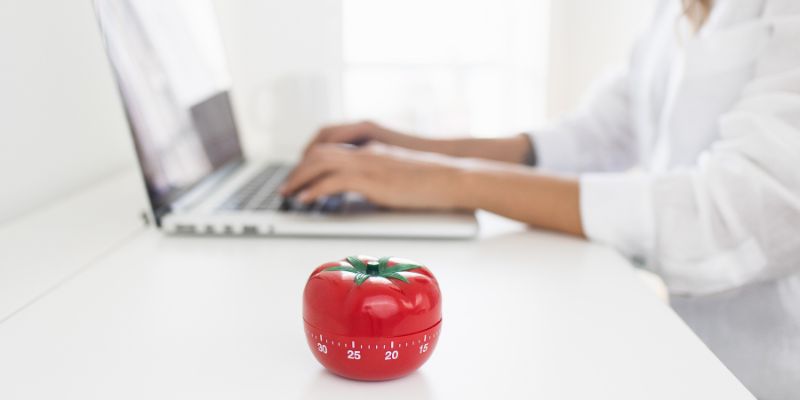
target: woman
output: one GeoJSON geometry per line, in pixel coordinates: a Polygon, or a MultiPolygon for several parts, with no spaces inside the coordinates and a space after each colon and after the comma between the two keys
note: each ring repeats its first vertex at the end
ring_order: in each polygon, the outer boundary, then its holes
{"type": "Polygon", "coordinates": [[[673,306],[727,365],[759,398],[787,398],[800,393],[800,86],[800,0],[720,0],[716,1],[662,0],[650,28],[634,48],[627,70],[602,84],[575,114],[546,129],[503,139],[434,140],[395,132],[372,123],[333,126],[320,131],[283,189],[286,195],[298,194],[301,202],[343,191],[358,191],[377,204],[403,208],[484,209],[542,228],[559,231],[608,244],[662,276],[673,295],[673,306]],[[356,147],[336,145],[367,141],[381,145],[356,147]]]}

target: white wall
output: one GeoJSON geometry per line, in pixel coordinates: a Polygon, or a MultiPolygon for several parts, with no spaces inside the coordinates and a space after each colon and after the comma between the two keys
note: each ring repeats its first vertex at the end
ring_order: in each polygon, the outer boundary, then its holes
{"type": "Polygon", "coordinates": [[[655,0],[551,0],[551,40],[548,85],[547,116],[552,118],[559,116],[575,107],[582,95],[594,80],[627,62],[628,53],[638,34],[649,23],[655,0]]]}
{"type": "Polygon", "coordinates": [[[93,183],[128,165],[133,165],[133,151],[127,135],[127,128],[97,30],[90,1],[28,0],[22,1],[0,0],[0,189],[0,222],[93,183]]]}

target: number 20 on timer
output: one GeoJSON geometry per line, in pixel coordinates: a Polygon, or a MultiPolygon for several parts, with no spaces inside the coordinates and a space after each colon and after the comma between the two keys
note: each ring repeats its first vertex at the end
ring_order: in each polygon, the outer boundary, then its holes
{"type": "Polygon", "coordinates": [[[308,344],[317,360],[332,372],[348,378],[362,380],[384,380],[398,378],[415,370],[429,358],[439,338],[441,323],[441,298],[437,280],[427,268],[418,263],[403,259],[386,257],[378,259],[367,256],[352,256],[340,261],[324,264],[316,269],[309,278],[304,293],[304,323],[308,344]]]}

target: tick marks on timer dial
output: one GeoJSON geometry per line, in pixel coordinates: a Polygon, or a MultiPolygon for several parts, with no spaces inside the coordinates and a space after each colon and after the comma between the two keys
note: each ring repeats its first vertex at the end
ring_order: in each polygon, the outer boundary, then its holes
{"type": "MultiPolygon", "coordinates": [[[[409,344],[417,349],[417,354],[425,354],[429,349],[429,342],[436,338],[437,332],[430,335],[426,334],[420,339],[400,342],[389,340],[388,343],[367,343],[365,349],[364,344],[353,340],[343,343],[346,350],[343,355],[349,360],[359,361],[363,359],[365,350],[369,352],[376,351],[381,351],[383,361],[389,361],[398,360],[401,356],[401,349],[409,348],[409,344]]],[[[331,339],[326,339],[322,334],[316,335],[307,331],[308,336],[316,342],[316,349],[320,354],[329,355],[329,350],[328,345],[342,347],[343,342],[331,339]]]]}

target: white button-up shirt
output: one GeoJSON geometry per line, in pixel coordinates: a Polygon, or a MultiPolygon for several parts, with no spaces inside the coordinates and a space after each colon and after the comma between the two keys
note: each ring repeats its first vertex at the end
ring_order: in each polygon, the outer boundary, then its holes
{"type": "Polygon", "coordinates": [[[664,0],[659,4],[653,23],[634,48],[627,70],[598,86],[577,112],[549,128],[532,134],[540,169],[580,173],[581,212],[584,230],[591,240],[609,244],[662,277],[671,291],[673,306],[737,376],[760,398],[787,398],[800,395],[800,0],[717,0],[707,23],[694,35],[681,15],[681,0],[664,0]]]}

